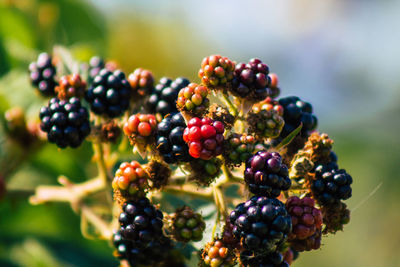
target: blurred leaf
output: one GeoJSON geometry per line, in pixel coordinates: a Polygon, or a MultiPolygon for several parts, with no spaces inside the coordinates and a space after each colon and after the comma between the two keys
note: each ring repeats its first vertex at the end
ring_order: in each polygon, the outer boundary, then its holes
{"type": "Polygon", "coordinates": [[[300,125],[286,137],[282,140],[280,144],[277,145],[275,149],[278,150],[279,150],[286,146],[290,144],[293,140],[300,132],[302,128],[303,124],[301,122],[300,125]]]}

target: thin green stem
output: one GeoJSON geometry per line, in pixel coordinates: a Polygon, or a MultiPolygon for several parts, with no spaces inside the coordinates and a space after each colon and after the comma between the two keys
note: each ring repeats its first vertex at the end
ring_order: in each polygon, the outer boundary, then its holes
{"type": "Polygon", "coordinates": [[[231,101],[229,98],[230,97],[226,94],[222,94],[222,97],[224,101],[228,106],[233,116],[236,117],[238,115],[238,111],[236,107],[231,101]]]}
{"type": "Polygon", "coordinates": [[[184,186],[165,186],[162,191],[162,192],[166,192],[179,195],[187,195],[204,199],[210,201],[214,200],[213,199],[213,195],[211,190],[197,190],[193,187],[189,188],[184,186]]]}

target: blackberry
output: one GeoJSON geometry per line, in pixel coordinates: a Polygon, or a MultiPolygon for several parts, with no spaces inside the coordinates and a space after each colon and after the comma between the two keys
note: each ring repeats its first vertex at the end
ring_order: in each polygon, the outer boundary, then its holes
{"type": "Polygon", "coordinates": [[[329,165],[318,165],[315,169],[315,178],[312,182],[311,189],[313,194],[317,200],[321,205],[326,206],[333,205],[337,203],[341,200],[345,200],[351,197],[352,193],[351,185],[353,180],[351,176],[343,169],[338,170],[336,163],[332,163],[329,165]]]}
{"type": "Polygon", "coordinates": [[[223,267],[232,267],[236,265],[236,258],[233,250],[229,248],[224,244],[222,240],[218,239],[205,244],[205,248],[201,252],[201,258],[202,260],[199,265],[203,267],[207,266],[216,267],[220,266],[223,267]]]}
{"type": "Polygon", "coordinates": [[[182,242],[186,243],[190,241],[200,241],[203,237],[203,233],[205,229],[205,223],[200,213],[195,213],[189,206],[185,206],[181,208],[178,208],[174,214],[171,217],[169,221],[169,229],[172,233],[175,239],[182,242]]]}
{"type": "Polygon", "coordinates": [[[244,162],[245,162],[252,156],[255,146],[255,140],[253,136],[245,134],[239,135],[241,134],[233,133],[225,140],[224,149],[223,153],[226,164],[234,166],[240,166],[244,162]]]}
{"type": "Polygon", "coordinates": [[[92,83],[95,78],[104,67],[105,69],[105,64],[104,60],[100,57],[99,56],[95,56],[91,58],[89,62],[89,82],[92,83]]]}
{"type": "Polygon", "coordinates": [[[240,239],[244,248],[253,252],[257,255],[270,253],[274,252],[283,245],[291,231],[292,226],[291,217],[287,212],[283,203],[276,199],[270,199],[266,197],[260,197],[254,196],[251,199],[244,203],[239,204],[230,214],[230,221],[233,225],[233,233],[236,238],[240,239]]]}
{"type": "Polygon", "coordinates": [[[236,64],[226,57],[223,57],[219,55],[213,55],[204,58],[201,64],[201,68],[198,73],[199,78],[201,78],[202,84],[208,87],[215,89],[220,89],[228,84],[232,81],[233,77],[233,72],[236,64]]]}
{"type": "Polygon", "coordinates": [[[237,96],[254,102],[258,102],[271,95],[270,90],[267,89],[270,83],[269,71],[269,67],[260,60],[258,59],[251,59],[248,64],[242,63],[237,64],[235,68],[234,77],[232,84],[231,92],[237,96]]]}
{"type": "Polygon", "coordinates": [[[154,138],[157,127],[157,122],[155,116],[151,114],[142,114],[138,113],[130,116],[128,120],[124,124],[123,129],[124,133],[130,140],[131,144],[135,145],[139,152],[144,152],[147,146],[154,143],[154,138]]]}
{"type": "Polygon", "coordinates": [[[282,131],[280,135],[283,138],[287,136],[297,128],[302,122],[301,137],[307,138],[311,133],[317,126],[317,119],[315,115],[313,115],[313,109],[311,104],[307,102],[303,101],[298,97],[294,96],[288,97],[279,99],[279,104],[283,107],[284,111],[283,116],[285,124],[282,131]]]}
{"type": "Polygon", "coordinates": [[[183,140],[188,143],[189,149],[189,153],[192,157],[196,158],[200,158],[204,160],[208,160],[221,154],[223,150],[224,134],[225,129],[223,123],[219,121],[214,121],[207,117],[201,118],[195,117],[190,119],[187,126],[184,131],[183,136],[183,140]]]}
{"type": "Polygon", "coordinates": [[[83,97],[85,89],[86,89],[86,82],[82,80],[79,74],[74,74],[70,75],[62,76],[60,80],[59,85],[55,87],[55,91],[59,99],[68,99],[72,97],[76,97],[80,98],[83,97]]]}
{"type": "Polygon", "coordinates": [[[189,165],[187,168],[190,173],[189,180],[195,181],[198,184],[202,186],[208,186],[220,175],[222,171],[221,172],[222,161],[217,158],[213,158],[209,160],[197,159],[190,161],[189,165]]]}
{"type": "Polygon", "coordinates": [[[113,243],[116,249],[115,256],[121,260],[128,260],[130,267],[141,266],[147,266],[155,264],[159,264],[168,258],[171,252],[172,248],[172,244],[171,240],[163,236],[159,240],[151,241],[145,248],[136,242],[133,242],[125,238],[120,230],[114,233],[113,238],[113,243]]]}
{"type": "Polygon", "coordinates": [[[288,247],[286,251],[283,253],[284,259],[289,265],[289,266],[298,258],[300,253],[292,248],[290,247],[288,247]]]}
{"type": "Polygon", "coordinates": [[[204,114],[207,110],[209,105],[209,100],[207,97],[208,93],[208,89],[204,86],[195,83],[191,83],[186,87],[179,91],[178,98],[176,102],[177,108],[182,112],[188,113],[188,114],[196,116],[200,116],[204,114]]]}
{"type": "Polygon", "coordinates": [[[80,100],[74,97],[67,100],[60,100],[57,98],[52,98],[49,102],[47,107],[42,107],[40,111],[41,127],[42,131],[46,132],[49,142],[54,143],[61,148],[65,148],[68,146],[75,148],[79,146],[90,132],[89,115],[87,109],[82,106],[80,100]]]}
{"type": "Polygon", "coordinates": [[[121,227],[121,231],[122,235],[125,239],[136,243],[140,247],[144,247],[148,246],[150,242],[158,240],[162,236],[163,218],[163,214],[150,203],[149,199],[144,197],[134,201],[129,201],[124,203],[122,207],[123,211],[119,216],[119,220],[121,227]]]}
{"type": "Polygon", "coordinates": [[[322,222],[322,214],[320,210],[315,207],[315,200],[309,197],[305,197],[301,199],[297,196],[293,196],[289,197],[286,203],[286,208],[288,212],[292,217],[292,231],[290,235],[288,240],[292,247],[299,251],[309,250],[314,249],[318,249],[320,245],[322,222]]]}
{"type": "Polygon", "coordinates": [[[350,211],[347,207],[345,203],[341,202],[337,203],[338,204],[327,206],[323,206],[322,208],[323,220],[324,225],[325,223],[324,234],[331,233],[335,233],[340,230],[340,231],[343,230],[343,226],[349,223],[350,219],[350,211]]]}
{"type": "Polygon", "coordinates": [[[116,191],[118,190],[122,195],[124,197],[129,199],[134,198],[143,197],[148,188],[148,182],[149,176],[147,172],[143,169],[139,162],[135,161],[130,162],[123,162],[120,166],[118,170],[116,171],[115,176],[112,183],[112,188],[116,191]]]}
{"type": "Polygon", "coordinates": [[[154,87],[154,77],[152,73],[148,70],[142,69],[143,68],[138,68],[132,73],[128,76],[128,80],[132,89],[134,97],[142,97],[146,95],[149,95],[152,91],[154,87]]]}
{"type": "Polygon", "coordinates": [[[281,253],[277,252],[270,253],[265,255],[254,256],[251,251],[246,251],[246,250],[240,253],[240,260],[244,267],[289,267],[289,264],[285,261],[283,256],[281,253]]]}
{"type": "Polygon", "coordinates": [[[160,153],[164,160],[166,162],[170,164],[180,162],[187,162],[191,160],[189,153],[189,149],[187,145],[183,139],[183,133],[186,126],[185,120],[179,112],[165,118],[158,124],[156,138],[156,143],[157,149],[160,153]]]}
{"type": "Polygon", "coordinates": [[[55,94],[54,90],[57,83],[55,79],[56,73],[56,67],[52,63],[52,58],[49,54],[45,53],[40,53],[36,62],[32,62],[29,66],[30,76],[30,80],[32,85],[37,88],[40,93],[45,96],[52,96],[55,94]]]}
{"type": "Polygon", "coordinates": [[[163,77],[155,87],[145,105],[146,109],[149,113],[154,113],[152,114],[159,113],[163,117],[168,114],[173,113],[178,111],[176,105],[176,99],[177,101],[179,91],[190,83],[188,79],[182,77],[178,78],[173,81],[169,78],[163,77]]]}
{"type": "Polygon", "coordinates": [[[99,115],[105,115],[111,118],[119,117],[125,111],[129,108],[130,96],[130,86],[128,82],[125,78],[125,74],[119,70],[112,72],[106,69],[102,69],[94,79],[91,85],[87,91],[85,97],[86,101],[89,102],[92,111],[99,115]]]}
{"type": "Polygon", "coordinates": [[[249,187],[250,192],[255,194],[274,198],[280,195],[281,191],[285,191],[289,189],[291,185],[291,181],[288,176],[288,169],[285,164],[282,163],[282,159],[279,153],[275,152],[259,151],[246,162],[246,168],[244,172],[244,177],[245,181],[249,187]]]}

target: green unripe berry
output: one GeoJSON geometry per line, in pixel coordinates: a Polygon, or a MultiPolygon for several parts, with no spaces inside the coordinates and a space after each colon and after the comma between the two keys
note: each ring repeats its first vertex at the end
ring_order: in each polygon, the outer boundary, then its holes
{"type": "Polygon", "coordinates": [[[192,235],[192,231],[186,228],[183,228],[180,232],[181,237],[185,239],[191,239],[192,235]]]}
{"type": "Polygon", "coordinates": [[[186,224],[186,219],[182,217],[180,217],[175,221],[174,226],[177,228],[183,228],[186,224]]]}
{"type": "Polygon", "coordinates": [[[187,219],[186,226],[187,227],[191,229],[197,226],[198,223],[196,219],[194,218],[192,218],[188,220],[187,219]]]}
{"type": "Polygon", "coordinates": [[[218,171],[216,167],[213,163],[206,163],[205,168],[206,172],[211,175],[215,174],[218,171]]]}

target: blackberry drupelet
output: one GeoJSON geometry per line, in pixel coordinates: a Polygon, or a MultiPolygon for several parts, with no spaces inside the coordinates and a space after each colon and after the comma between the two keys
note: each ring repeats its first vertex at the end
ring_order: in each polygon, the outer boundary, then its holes
{"type": "Polygon", "coordinates": [[[253,255],[251,251],[246,251],[246,250],[241,253],[240,254],[240,260],[244,267],[289,267],[289,264],[285,261],[283,256],[281,253],[277,252],[270,253],[265,255],[255,256],[253,255]]]}
{"type": "Polygon", "coordinates": [[[345,200],[351,197],[352,193],[351,185],[353,180],[351,176],[343,169],[338,169],[336,163],[331,163],[327,165],[320,165],[316,166],[315,171],[315,178],[312,182],[311,189],[313,194],[317,200],[321,205],[326,206],[337,204],[341,200],[345,200]]]}
{"type": "Polygon", "coordinates": [[[181,208],[178,208],[175,213],[171,216],[169,224],[169,228],[172,233],[174,238],[179,241],[186,243],[190,241],[200,241],[203,237],[203,233],[206,226],[203,218],[200,213],[195,213],[189,206],[185,206],[181,208]]]}
{"type": "Polygon", "coordinates": [[[179,91],[190,83],[188,79],[182,77],[178,78],[173,81],[169,78],[163,77],[155,87],[145,105],[146,109],[149,113],[154,113],[152,114],[159,113],[163,117],[168,114],[175,112],[178,112],[176,105],[176,99],[177,101],[179,91]]]}
{"type": "Polygon", "coordinates": [[[201,252],[201,257],[202,261],[200,262],[199,266],[203,267],[207,266],[216,267],[232,267],[236,265],[236,258],[233,249],[229,248],[224,244],[222,240],[218,239],[210,242],[206,244],[205,248],[201,252]]]}
{"type": "Polygon", "coordinates": [[[102,69],[99,73],[94,79],[91,85],[87,91],[85,97],[86,101],[89,102],[92,111],[99,115],[104,115],[113,118],[120,116],[125,111],[129,108],[129,103],[131,94],[130,90],[130,86],[128,82],[125,78],[125,74],[119,70],[112,72],[106,69],[102,69]]]}
{"type": "Polygon", "coordinates": [[[276,199],[270,199],[266,197],[260,197],[254,196],[251,199],[244,203],[239,204],[230,214],[230,221],[233,225],[233,233],[236,238],[240,239],[244,248],[253,252],[257,255],[271,253],[276,251],[283,245],[291,231],[292,226],[291,217],[287,212],[283,203],[276,199]]]}
{"type": "Polygon", "coordinates": [[[79,99],[75,97],[68,99],[68,101],[55,98],[51,98],[47,107],[42,107],[40,111],[41,127],[42,131],[46,132],[49,142],[54,143],[61,148],[65,148],[68,146],[75,148],[79,146],[90,132],[89,114],[86,108],[82,107],[79,99]]]}
{"type": "Polygon", "coordinates": [[[298,97],[294,96],[288,97],[279,99],[279,103],[284,109],[283,117],[285,122],[283,129],[280,135],[283,138],[287,136],[297,128],[302,122],[301,137],[307,138],[311,133],[317,126],[317,118],[313,113],[313,109],[311,104],[307,102],[303,101],[298,97]]]}
{"type": "Polygon", "coordinates": [[[37,88],[40,93],[45,96],[53,96],[55,93],[54,89],[57,84],[55,79],[56,73],[56,69],[52,62],[52,58],[49,54],[45,53],[40,53],[36,62],[32,62],[29,66],[30,76],[30,80],[32,85],[37,88]]]}
{"type": "Polygon", "coordinates": [[[190,161],[192,159],[189,154],[189,150],[188,145],[184,142],[183,137],[183,133],[186,126],[185,120],[180,113],[176,113],[163,119],[158,125],[156,137],[156,142],[157,150],[159,151],[165,162],[169,163],[186,162],[190,161]]]}
{"type": "Polygon", "coordinates": [[[244,177],[245,181],[249,187],[250,191],[255,194],[274,198],[280,195],[281,191],[285,191],[289,189],[291,185],[291,181],[288,176],[288,169],[285,164],[282,163],[282,159],[279,153],[275,152],[259,151],[246,162],[246,168],[244,172],[244,177]]]}
{"type": "Polygon", "coordinates": [[[223,172],[221,171],[222,161],[218,158],[213,158],[209,160],[197,159],[191,160],[186,170],[190,173],[189,180],[194,181],[199,185],[204,186],[208,186],[223,172]]]}
{"type": "Polygon", "coordinates": [[[91,58],[89,62],[89,82],[91,83],[94,79],[99,73],[104,67],[105,69],[105,64],[104,60],[100,57],[99,56],[95,56],[91,58]]]}
{"type": "Polygon", "coordinates": [[[124,238],[130,241],[134,242],[140,247],[146,247],[150,242],[158,240],[162,236],[163,218],[163,214],[150,203],[149,199],[144,197],[134,201],[129,201],[124,203],[122,207],[123,211],[119,216],[119,220],[121,227],[121,232],[124,238]]]}

